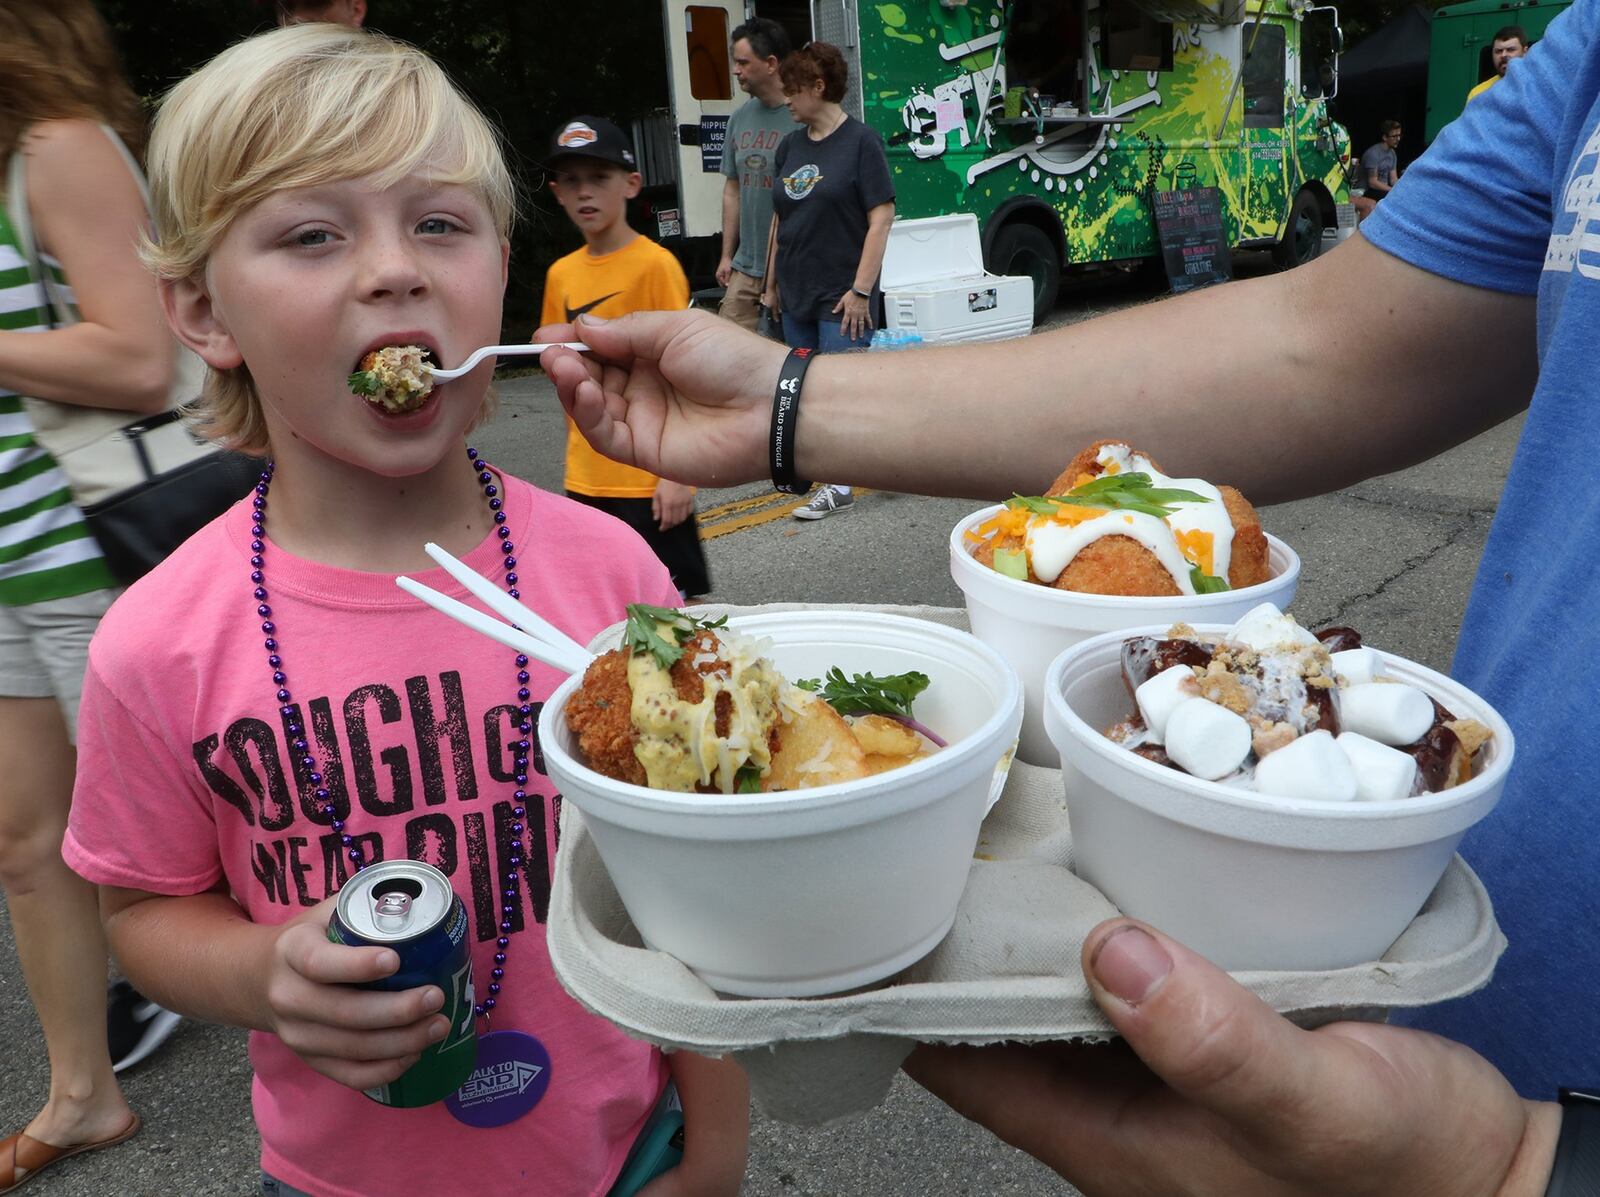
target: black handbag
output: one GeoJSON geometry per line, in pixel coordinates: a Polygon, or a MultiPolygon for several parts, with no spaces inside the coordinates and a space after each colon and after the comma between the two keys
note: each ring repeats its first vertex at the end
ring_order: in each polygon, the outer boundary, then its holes
{"type": "MultiPolygon", "coordinates": [[[[175,348],[177,368],[167,410],[149,415],[66,404],[25,396],[21,398],[37,443],[48,450],[66,477],[74,499],[112,572],[123,585],[136,581],[196,531],[250,491],[261,469],[259,461],[198,438],[182,425],[182,405],[199,397],[205,366],[190,351],[175,348]]],[[[78,323],[77,314],[59,291],[39,252],[28,211],[23,155],[17,151],[8,165],[7,210],[30,270],[44,292],[51,329],[78,323]]],[[[144,194],[144,181],[136,163],[113,131],[101,126],[129,166],[144,194]]]]}
{"type": "Polygon", "coordinates": [[[120,429],[144,472],[143,480],[112,496],[80,509],[112,572],[126,585],[149,571],[189,537],[251,490],[261,473],[262,462],[243,454],[220,450],[157,473],[142,440],[150,430],[180,420],[180,412],[171,409],[120,429]]]}

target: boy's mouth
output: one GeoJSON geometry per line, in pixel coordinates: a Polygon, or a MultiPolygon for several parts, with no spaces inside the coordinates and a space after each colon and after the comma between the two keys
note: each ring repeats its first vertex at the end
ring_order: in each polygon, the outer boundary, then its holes
{"type": "Polygon", "coordinates": [[[424,333],[389,334],[375,339],[358,359],[349,378],[350,390],[364,397],[373,408],[388,415],[404,415],[418,410],[426,404],[435,388],[432,370],[440,365],[439,353],[424,333]]]}

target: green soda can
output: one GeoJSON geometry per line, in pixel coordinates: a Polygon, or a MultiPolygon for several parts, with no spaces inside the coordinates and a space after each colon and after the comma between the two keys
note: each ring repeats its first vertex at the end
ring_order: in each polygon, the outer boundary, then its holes
{"type": "Polygon", "coordinates": [[[400,966],[393,975],[357,987],[390,992],[437,984],[446,996],[441,1012],[450,1019],[451,1029],[442,1040],[424,1050],[419,1061],[394,1081],[364,1092],[381,1105],[403,1108],[421,1107],[441,1100],[458,1090],[475,1069],[477,1048],[467,911],[445,875],[428,864],[409,860],[374,863],[362,869],[341,888],[328,929],[329,940],[346,946],[391,948],[399,955],[400,966]]]}

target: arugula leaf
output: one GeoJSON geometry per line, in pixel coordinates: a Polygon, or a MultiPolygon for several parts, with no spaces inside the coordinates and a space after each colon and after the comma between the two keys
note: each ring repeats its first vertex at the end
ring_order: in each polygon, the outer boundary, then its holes
{"type": "Polygon", "coordinates": [[[1003,505],[1010,510],[1024,509],[1034,514],[1047,516],[1053,515],[1060,505],[1060,497],[1035,497],[1015,495],[1003,505]]]}
{"type": "Polygon", "coordinates": [[[1105,491],[1140,487],[1149,488],[1152,484],[1152,478],[1147,474],[1140,472],[1128,472],[1130,473],[1106,474],[1074,488],[1068,493],[1081,496],[1101,493],[1105,491]]]}
{"type": "Polygon", "coordinates": [[[917,672],[878,677],[870,673],[853,675],[848,680],[839,667],[833,667],[823,679],[802,680],[795,683],[799,687],[816,692],[842,715],[877,714],[910,717],[914,700],[931,683],[927,675],[917,672]]]}
{"type": "Polygon", "coordinates": [[[1183,502],[1197,503],[1210,501],[1207,497],[1185,489],[1153,487],[1151,476],[1139,471],[1124,474],[1104,475],[1076,488],[1064,495],[1036,496],[1015,496],[1005,504],[1008,509],[1024,509],[1035,515],[1051,516],[1064,506],[1133,511],[1164,519],[1174,513],[1171,504],[1183,502]]]}
{"type": "Polygon", "coordinates": [[[375,372],[367,371],[360,371],[350,374],[347,381],[351,391],[357,394],[368,396],[375,396],[381,393],[382,389],[375,372]]]}
{"type": "Polygon", "coordinates": [[[754,794],[761,793],[761,771],[759,767],[753,764],[746,764],[738,769],[735,775],[735,792],[742,794],[754,794]]]}
{"type": "Polygon", "coordinates": [[[651,607],[650,603],[628,603],[627,608],[627,626],[622,633],[622,643],[634,653],[649,653],[663,669],[670,669],[683,659],[683,646],[677,636],[677,622],[683,615],[669,607],[651,607]],[[672,640],[661,636],[661,624],[669,624],[672,640]]]}
{"type": "Polygon", "coordinates": [[[1190,571],[1190,578],[1197,594],[1205,594],[1225,592],[1231,589],[1226,579],[1204,573],[1199,566],[1195,564],[1190,571]]]}
{"type": "Polygon", "coordinates": [[[634,652],[652,654],[663,669],[669,669],[683,657],[685,647],[701,631],[722,628],[727,622],[726,616],[713,620],[698,620],[676,609],[637,603],[627,605],[627,621],[624,633],[624,646],[634,652]],[[666,624],[671,640],[662,635],[661,624],[666,624]]]}

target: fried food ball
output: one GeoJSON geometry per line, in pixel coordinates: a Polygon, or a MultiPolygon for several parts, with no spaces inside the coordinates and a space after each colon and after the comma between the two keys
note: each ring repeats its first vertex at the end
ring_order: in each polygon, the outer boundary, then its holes
{"type": "MultiPolygon", "coordinates": [[[[1124,596],[1177,596],[1182,593],[1168,571],[1146,547],[1130,537],[1105,536],[1085,546],[1051,584],[1054,588],[1084,593],[1124,596]]],[[[1217,486],[1235,530],[1227,579],[1233,590],[1268,580],[1268,543],[1254,507],[1231,486],[1217,486]]],[[[1103,473],[1097,459],[1102,447],[1123,443],[1102,439],[1080,452],[1048,489],[1046,494],[1065,494],[1103,473]]],[[[991,569],[997,549],[1021,550],[1026,542],[1019,536],[998,535],[974,547],[974,559],[991,569]]],[[[1165,472],[1154,459],[1149,459],[1156,469],[1165,472]]]]}
{"type": "MultiPolygon", "coordinates": [[[[632,692],[627,673],[631,650],[618,648],[596,658],[586,670],[583,681],[566,706],[566,718],[569,729],[577,737],[580,753],[590,768],[613,779],[640,785],[647,784],[646,772],[633,752],[637,736],[632,721],[632,692]]],[[[704,675],[729,672],[731,666],[722,654],[722,644],[712,631],[703,630],[684,646],[684,654],[669,670],[677,698],[687,703],[698,704],[705,696],[704,675]]],[[[726,736],[731,728],[732,696],[725,692],[717,694],[715,709],[715,735],[726,736]]],[[[782,739],[781,722],[769,733],[769,746],[775,753],[782,739]]]]}

